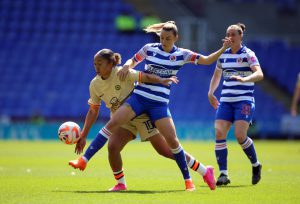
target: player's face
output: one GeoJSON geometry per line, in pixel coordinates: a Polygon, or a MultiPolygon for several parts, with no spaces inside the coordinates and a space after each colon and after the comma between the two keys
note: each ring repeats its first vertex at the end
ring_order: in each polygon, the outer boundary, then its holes
{"type": "Polygon", "coordinates": [[[160,42],[162,45],[163,50],[167,52],[170,52],[171,51],[173,47],[175,42],[176,42],[178,37],[174,35],[173,31],[168,31],[162,30],[160,36],[160,42]]]}
{"type": "Polygon", "coordinates": [[[109,63],[108,60],[105,59],[101,57],[96,57],[94,60],[94,65],[96,73],[104,79],[107,79],[109,77],[112,70],[112,63],[109,63]]]}
{"type": "Polygon", "coordinates": [[[239,46],[241,44],[242,38],[241,34],[239,34],[238,30],[234,29],[228,29],[226,35],[231,40],[233,44],[233,46],[239,46]]]}

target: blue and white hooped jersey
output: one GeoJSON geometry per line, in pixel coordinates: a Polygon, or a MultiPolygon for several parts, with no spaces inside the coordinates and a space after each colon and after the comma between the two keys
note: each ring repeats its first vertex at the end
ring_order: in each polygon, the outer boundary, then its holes
{"type": "MultiPolygon", "coordinates": [[[[147,44],[135,54],[133,59],[137,62],[143,61],[145,58],[145,65],[144,72],[157,75],[163,78],[168,78],[176,75],[180,68],[186,63],[197,63],[198,59],[200,58],[200,54],[198,54],[189,50],[181,48],[174,46],[170,53],[164,52],[160,43],[151,43],[147,44]]],[[[138,83],[134,90],[134,93],[155,101],[167,103],[169,102],[170,86],[165,86],[160,84],[138,83]]]]}
{"type": "Polygon", "coordinates": [[[217,67],[223,70],[223,78],[224,78],[221,95],[220,102],[234,102],[241,101],[245,100],[254,102],[254,96],[253,98],[254,88],[254,82],[249,82],[243,83],[229,78],[232,76],[237,75],[243,77],[250,76],[253,72],[250,67],[257,65],[260,65],[258,60],[254,52],[245,46],[244,46],[235,54],[231,54],[231,48],[228,48],[219,58],[217,62],[217,67]]]}

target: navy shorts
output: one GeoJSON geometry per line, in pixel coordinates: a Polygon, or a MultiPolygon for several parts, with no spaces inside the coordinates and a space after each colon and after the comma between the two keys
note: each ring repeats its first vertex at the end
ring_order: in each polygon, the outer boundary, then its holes
{"type": "Polygon", "coordinates": [[[131,106],[132,110],[135,112],[136,116],[138,116],[144,113],[145,113],[149,116],[150,120],[154,122],[160,119],[168,117],[171,117],[171,112],[170,114],[169,108],[167,103],[159,102],[149,99],[137,94],[134,93],[124,102],[131,106]]]}
{"type": "Polygon", "coordinates": [[[251,123],[252,121],[255,108],[255,106],[254,102],[248,101],[239,101],[237,102],[221,102],[217,110],[216,115],[216,120],[224,120],[232,122],[232,123],[237,120],[243,120],[248,122],[251,123]]]}

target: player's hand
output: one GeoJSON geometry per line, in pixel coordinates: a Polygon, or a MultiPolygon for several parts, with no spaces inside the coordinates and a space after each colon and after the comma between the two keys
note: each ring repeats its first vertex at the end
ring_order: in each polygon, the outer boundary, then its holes
{"type": "Polygon", "coordinates": [[[130,67],[130,66],[125,64],[121,70],[120,69],[118,73],[117,74],[117,76],[121,79],[119,80],[124,81],[126,78],[128,74],[130,67]]]}
{"type": "Polygon", "coordinates": [[[77,154],[81,154],[82,153],[84,148],[86,144],[86,138],[85,137],[81,137],[77,143],[76,142],[75,153],[77,154]]]}
{"type": "Polygon", "coordinates": [[[160,83],[166,86],[168,86],[172,83],[178,84],[179,81],[177,77],[175,76],[173,76],[169,78],[161,78],[161,82],[160,83]]]}
{"type": "Polygon", "coordinates": [[[208,99],[212,107],[216,110],[218,108],[219,104],[220,104],[218,100],[215,96],[215,95],[209,93],[208,95],[208,99]]]}
{"type": "Polygon", "coordinates": [[[246,80],[245,78],[240,76],[234,76],[236,75],[232,76],[231,75],[230,79],[235,79],[235,80],[243,83],[247,81],[246,80]]]}
{"type": "Polygon", "coordinates": [[[230,38],[226,37],[223,39],[222,38],[223,46],[223,47],[227,48],[226,49],[232,46],[232,42],[230,38]]]}

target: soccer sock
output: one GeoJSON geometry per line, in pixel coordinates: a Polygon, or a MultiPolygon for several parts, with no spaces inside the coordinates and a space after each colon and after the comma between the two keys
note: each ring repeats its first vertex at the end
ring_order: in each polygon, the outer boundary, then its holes
{"type": "Polygon", "coordinates": [[[177,164],[179,167],[185,180],[190,179],[191,179],[188,168],[186,159],[184,151],[181,145],[178,145],[180,146],[175,149],[171,149],[171,150],[173,154],[177,164]]]}
{"type": "Polygon", "coordinates": [[[107,127],[103,127],[99,132],[98,134],[89,146],[84,155],[83,156],[87,161],[91,159],[94,155],[99,150],[105,145],[108,139],[111,135],[112,133],[105,128],[107,127]]]}
{"type": "Polygon", "coordinates": [[[126,185],[125,178],[125,176],[122,169],[121,171],[113,172],[114,176],[115,180],[116,178],[117,183],[120,183],[126,185]]]}
{"type": "Polygon", "coordinates": [[[206,172],[206,168],[203,164],[199,162],[194,158],[191,155],[190,160],[188,163],[188,166],[193,170],[197,172],[203,176],[204,176],[206,172]]]}
{"type": "Polygon", "coordinates": [[[240,143],[241,146],[243,150],[251,162],[254,167],[258,166],[260,164],[258,160],[257,159],[256,153],[253,142],[251,139],[252,138],[247,137],[244,142],[240,143]]]}
{"type": "Polygon", "coordinates": [[[227,157],[228,153],[226,140],[216,140],[215,147],[215,153],[216,157],[220,172],[226,175],[228,175],[227,168],[227,157]]]}

